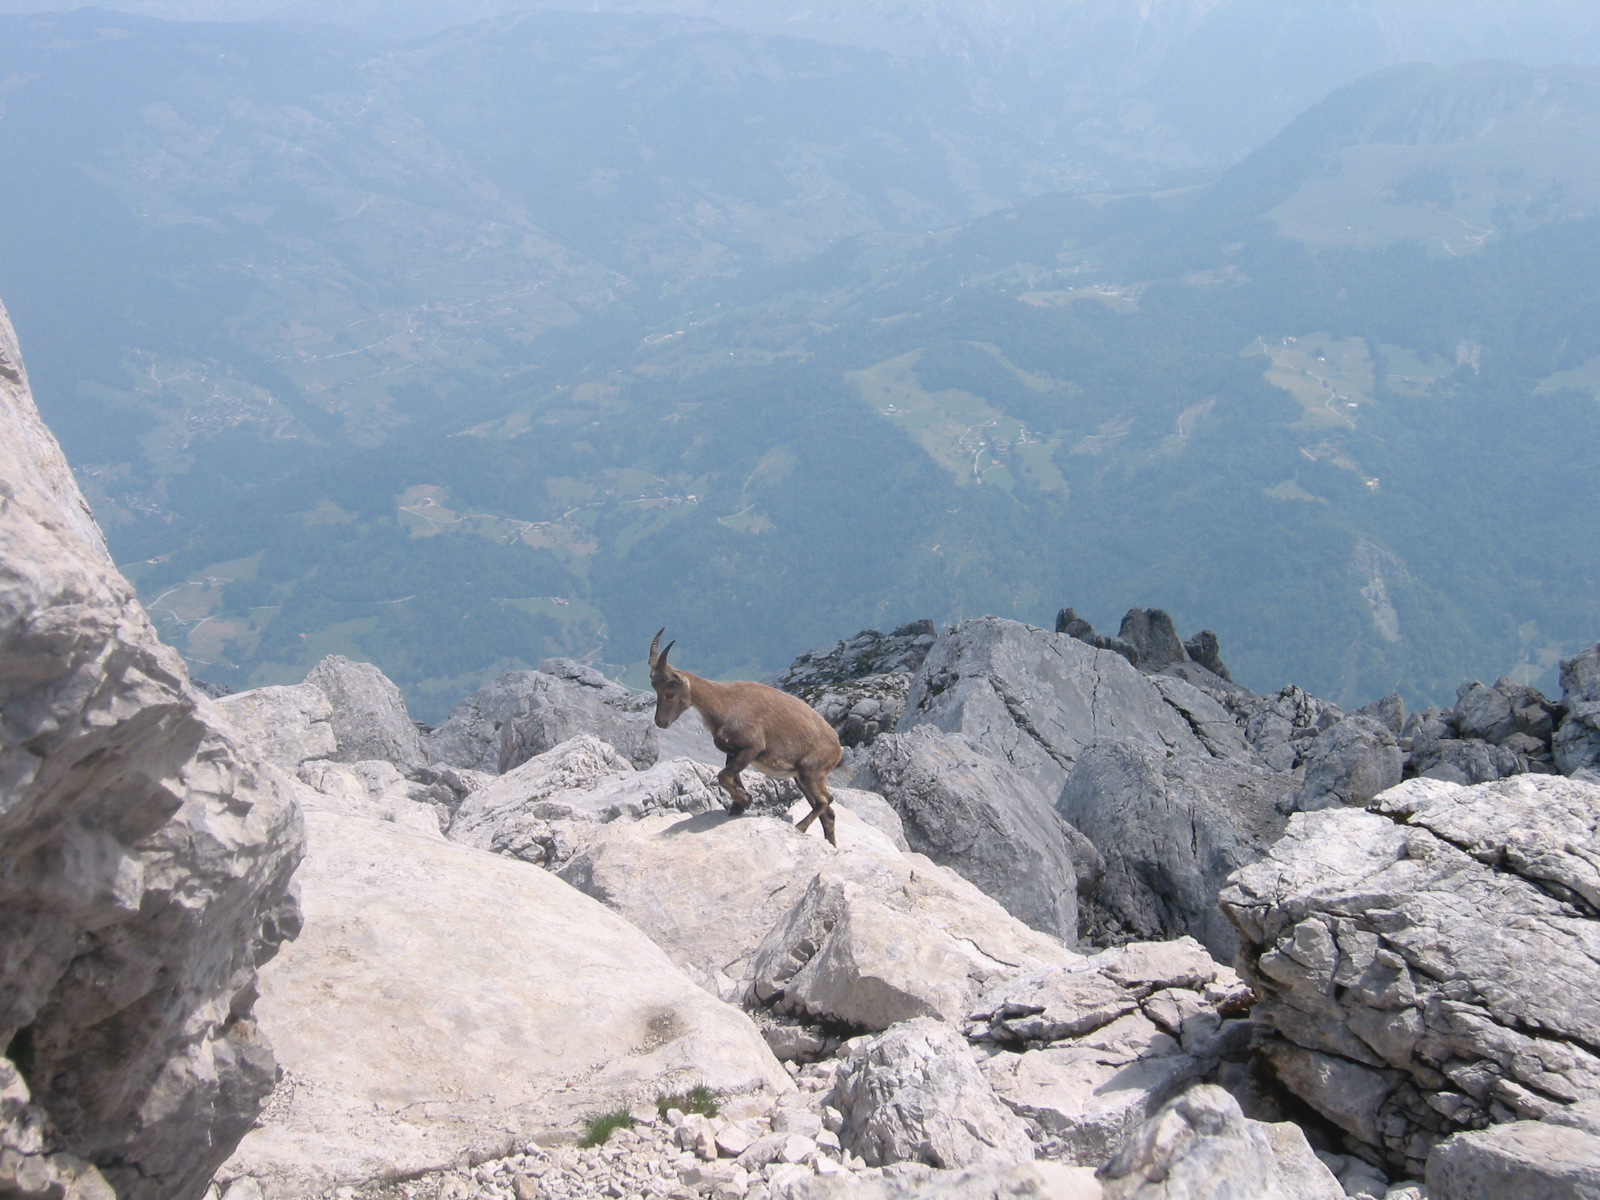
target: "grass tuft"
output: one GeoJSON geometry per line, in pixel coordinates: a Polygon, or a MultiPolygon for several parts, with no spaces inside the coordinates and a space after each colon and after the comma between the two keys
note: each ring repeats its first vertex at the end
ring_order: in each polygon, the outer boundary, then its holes
{"type": "Polygon", "coordinates": [[[704,1085],[697,1085],[690,1090],[675,1094],[658,1096],[656,1102],[659,1116],[664,1119],[669,1109],[676,1108],[687,1114],[698,1114],[710,1117],[718,1115],[719,1109],[716,1093],[704,1085]]]}
{"type": "Polygon", "coordinates": [[[632,1127],[634,1122],[627,1108],[623,1107],[611,1112],[592,1115],[588,1120],[583,1138],[578,1143],[581,1148],[587,1148],[604,1144],[615,1130],[632,1127]]]}

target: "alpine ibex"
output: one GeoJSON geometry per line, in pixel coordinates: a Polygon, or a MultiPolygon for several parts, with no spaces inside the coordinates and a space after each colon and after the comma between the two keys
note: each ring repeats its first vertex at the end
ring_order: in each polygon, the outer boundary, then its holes
{"type": "Polygon", "coordinates": [[[766,685],[749,681],[714,682],[670,666],[667,657],[675,642],[658,651],[663,630],[657,632],[649,651],[651,682],[657,698],[654,724],[665,730],[691,706],[698,711],[716,747],[728,757],[716,780],[732,799],[732,812],[743,813],[752,801],[740,778],[743,770],[750,766],[770,777],[796,780],[812,809],[796,826],[802,832],[818,817],[826,840],[836,846],[835,817],[826,776],[842,762],[843,752],[836,733],[816,711],[800,699],[766,685]]]}

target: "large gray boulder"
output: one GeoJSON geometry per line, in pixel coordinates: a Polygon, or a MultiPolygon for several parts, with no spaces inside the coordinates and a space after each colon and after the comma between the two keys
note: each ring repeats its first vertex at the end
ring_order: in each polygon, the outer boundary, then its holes
{"type": "Polygon", "coordinates": [[[1344,1200],[1345,1192],[1332,1172],[1317,1158],[1299,1128],[1289,1123],[1269,1124],[1246,1118],[1234,1098],[1217,1086],[1199,1084],[1155,1114],[1099,1173],[1106,1200],[1344,1200]]]}
{"type": "Polygon", "coordinates": [[[1474,680],[1458,688],[1455,719],[1461,738],[1480,739],[1498,746],[1519,733],[1545,744],[1549,743],[1554,731],[1555,706],[1535,688],[1501,677],[1490,687],[1474,680]]]}
{"type": "Polygon", "coordinates": [[[812,878],[797,902],[764,937],[751,962],[750,1000],[811,1020],[840,1022],[861,1029],[882,1030],[897,1022],[928,1016],[957,1024],[966,1018],[979,992],[992,981],[1017,972],[1079,962],[1083,958],[1054,939],[1028,928],[964,879],[916,854],[897,856],[856,854],[836,854],[812,878]]]}
{"type": "Polygon", "coordinates": [[[981,1161],[1009,1162],[1032,1157],[1033,1149],[1025,1123],[998,1100],[961,1035],[938,1020],[922,1018],[899,1023],[882,1033],[853,1043],[835,1082],[829,1103],[843,1115],[840,1144],[872,1167],[908,1161],[944,1168],[966,1167],[981,1161]]]}
{"type": "Polygon", "coordinates": [[[1352,714],[1315,737],[1301,755],[1305,766],[1304,787],[1287,803],[1295,811],[1312,811],[1337,805],[1359,806],[1401,781],[1405,760],[1394,733],[1374,719],[1352,714]]]}
{"type": "Polygon", "coordinates": [[[0,1082],[0,1193],[14,1195],[96,1194],[97,1183],[83,1162],[96,1164],[125,1200],[185,1200],[201,1195],[212,1172],[251,1125],[273,1083],[273,1059],[251,1016],[257,968],[298,925],[287,884],[302,850],[300,819],[284,778],[240,749],[218,712],[192,689],[178,655],[160,643],[127,582],[117,573],[66,462],[33,405],[10,323],[0,308],[0,713],[0,1043],[27,1083],[6,1069],[0,1082]]]}
{"type": "Polygon", "coordinates": [[[1083,750],[1057,801],[1058,814],[1093,843],[1105,860],[1099,888],[1084,900],[1083,933],[1094,941],[1194,936],[1220,959],[1231,960],[1238,936],[1217,906],[1217,896],[1231,872],[1260,858],[1286,827],[1278,805],[1294,788],[1293,777],[1258,767],[1200,757],[1173,757],[1146,742],[1113,741],[1083,750]]]}
{"type": "Polygon", "coordinates": [[[1600,643],[1561,664],[1560,677],[1566,714],[1553,739],[1553,753],[1555,764],[1562,774],[1600,782],[1600,643]]]}
{"type": "Polygon", "coordinates": [[[1210,751],[1182,713],[1171,705],[1158,687],[1115,652],[1096,649],[1073,638],[997,617],[965,621],[937,639],[912,682],[900,733],[924,724],[965,736],[1007,761],[1047,795],[1057,794],[1083,749],[1110,740],[1137,741],[1182,755],[1205,757],[1210,751]]]}
{"type": "Polygon", "coordinates": [[[991,756],[965,737],[922,725],[906,733],[879,737],[854,779],[885,797],[899,815],[909,847],[968,879],[1024,923],[1071,943],[1078,937],[1078,873],[1074,859],[1095,855],[1080,837],[1075,854],[1074,835],[1036,786],[1003,760],[991,756]]]}
{"type": "Polygon", "coordinates": [[[1600,812],[1600,786],[1545,775],[1524,775],[1471,788],[1418,778],[1376,797],[1370,810],[1342,809],[1297,815],[1266,859],[1237,873],[1220,900],[1242,936],[1241,968],[1260,998],[1254,1016],[1272,1035],[1261,1047],[1281,1080],[1364,1148],[1417,1175],[1434,1144],[1453,1133],[1493,1122],[1546,1117],[1566,1103],[1600,1096],[1600,946],[1600,873],[1593,849],[1600,812]]]}
{"type": "Polygon", "coordinates": [[[1227,702],[1230,710],[1241,723],[1246,742],[1260,755],[1267,766],[1277,771],[1289,771],[1301,764],[1312,739],[1343,719],[1344,713],[1337,706],[1313,696],[1296,686],[1290,685],[1273,694],[1263,696],[1241,693],[1230,695],[1227,702]]]}
{"type": "Polygon", "coordinates": [[[692,983],[634,926],[540,868],[368,819],[310,809],[308,854],[300,875],[306,926],[297,944],[262,971],[259,1021],[278,1046],[285,1080],[269,1112],[222,1171],[221,1181],[251,1176],[270,1200],[282,1200],[499,1157],[534,1139],[570,1138],[587,1116],[701,1085],[726,1093],[787,1090],[789,1081],[749,1018],[692,983]]]}
{"type": "Polygon", "coordinates": [[[329,759],[336,753],[337,745],[332,724],[333,708],[326,694],[312,684],[270,686],[227,695],[215,700],[215,706],[225,715],[239,736],[258,757],[294,775],[306,761],[329,759]]]}
{"type": "Polygon", "coordinates": [[[501,774],[579,734],[588,734],[608,743],[637,768],[647,768],[658,760],[657,734],[652,720],[653,696],[633,692],[583,663],[561,657],[541,662],[539,670],[507,673],[457,704],[442,724],[425,738],[430,761],[501,774]]]}
{"type": "Polygon", "coordinates": [[[1048,1157],[1079,1165],[1100,1166],[1116,1153],[1155,1111],[1185,1085],[1214,1071],[1221,1054],[1238,1054],[1247,1042],[1242,1015],[1250,998],[1237,977],[1190,938],[1171,942],[1134,944],[1103,951],[1080,963],[1002,980],[979,998],[967,1034],[971,1040],[1005,1048],[984,1061],[984,1071],[1002,1101],[1028,1122],[1033,1139],[1048,1157]]]}
{"type": "Polygon", "coordinates": [[[304,682],[326,694],[332,708],[331,724],[337,746],[330,759],[345,762],[372,760],[388,761],[406,773],[423,767],[427,760],[417,728],[411,720],[399,688],[373,664],[356,662],[339,655],[330,655],[313,667],[304,682]]]}
{"type": "Polygon", "coordinates": [[[1436,1147],[1427,1161],[1426,1180],[1431,1200],[1600,1200],[1600,1104],[1588,1100],[1557,1111],[1545,1121],[1519,1121],[1455,1135],[1436,1147]]]}

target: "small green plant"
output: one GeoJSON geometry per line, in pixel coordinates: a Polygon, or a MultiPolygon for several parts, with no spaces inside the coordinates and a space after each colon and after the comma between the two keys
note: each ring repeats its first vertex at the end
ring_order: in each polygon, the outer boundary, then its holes
{"type": "Polygon", "coordinates": [[[603,1145],[615,1130],[625,1128],[631,1128],[634,1122],[627,1108],[623,1107],[610,1112],[592,1115],[588,1120],[583,1138],[578,1142],[581,1148],[603,1145]]]}
{"type": "Polygon", "coordinates": [[[704,1085],[696,1085],[690,1090],[675,1094],[658,1096],[656,1102],[658,1115],[664,1119],[669,1109],[675,1108],[687,1114],[698,1114],[710,1117],[718,1115],[719,1110],[716,1093],[704,1085]]]}

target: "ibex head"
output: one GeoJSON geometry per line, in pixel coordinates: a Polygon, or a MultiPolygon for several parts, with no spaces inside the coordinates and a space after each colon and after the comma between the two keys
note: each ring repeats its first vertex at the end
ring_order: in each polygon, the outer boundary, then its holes
{"type": "Polygon", "coordinates": [[[659,649],[664,628],[655,635],[650,648],[648,660],[652,683],[657,699],[654,721],[658,728],[667,729],[690,705],[690,687],[683,674],[668,664],[668,655],[675,642],[669,642],[665,649],[659,649]]]}

